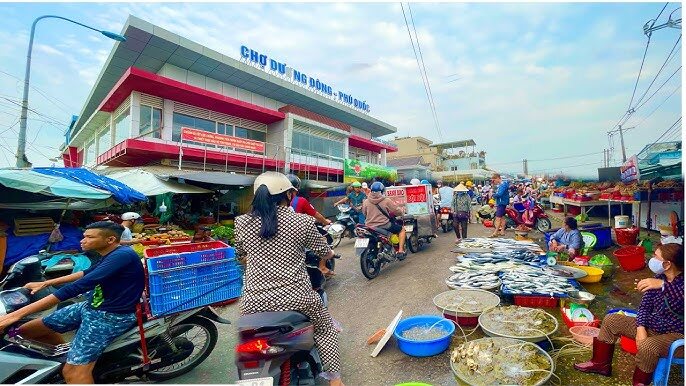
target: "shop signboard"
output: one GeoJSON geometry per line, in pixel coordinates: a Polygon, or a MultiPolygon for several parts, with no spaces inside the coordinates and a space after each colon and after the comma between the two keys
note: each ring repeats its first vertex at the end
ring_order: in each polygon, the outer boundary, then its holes
{"type": "Polygon", "coordinates": [[[638,181],[640,177],[640,172],[639,172],[637,156],[634,155],[628,159],[620,168],[620,173],[622,182],[629,183],[634,181],[638,181]]]}
{"type": "Polygon", "coordinates": [[[406,214],[417,216],[428,215],[432,199],[429,185],[414,185],[406,186],[391,186],[386,189],[385,195],[397,204],[395,205],[404,206],[406,214]]]}
{"type": "Polygon", "coordinates": [[[353,159],[344,159],[344,183],[351,183],[357,181],[363,182],[375,179],[384,179],[393,182],[397,181],[397,171],[395,168],[387,167],[381,165],[373,164],[353,159]]]}
{"type": "Polygon", "coordinates": [[[195,142],[219,146],[259,152],[265,152],[265,145],[263,142],[232,136],[224,135],[186,127],[181,127],[181,140],[186,141],[195,142]]]}

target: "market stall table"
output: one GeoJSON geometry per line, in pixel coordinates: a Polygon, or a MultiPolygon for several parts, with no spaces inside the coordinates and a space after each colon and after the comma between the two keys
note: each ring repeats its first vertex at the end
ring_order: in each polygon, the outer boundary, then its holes
{"type": "Polygon", "coordinates": [[[566,217],[567,215],[567,205],[572,206],[579,207],[582,215],[583,215],[592,210],[594,207],[607,204],[608,206],[608,216],[610,216],[610,209],[612,205],[620,205],[620,209],[623,215],[623,204],[632,204],[636,201],[631,201],[613,200],[603,199],[588,201],[579,201],[568,199],[562,197],[556,196],[551,196],[549,197],[551,205],[558,204],[563,206],[563,212],[566,217]]]}
{"type": "MultiPolygon", "coordinates": [[[[613,205],[613,203],[617,203],[614,205],[620,205],[620,214],[623,215],[623,205],[626,204],[631,204],[633,208],[634,203],[635,204],[640,204],[640,201],[636,201],[630,200],[632,201],[624,200],[602,199],[599,200],[602,202],[607,202],[608,208],[608,226],[612,226],[611,219],[611,205],[613,205]]],[[[639,212],[639,218],[640,216],[640,210],[639,212]]]]}

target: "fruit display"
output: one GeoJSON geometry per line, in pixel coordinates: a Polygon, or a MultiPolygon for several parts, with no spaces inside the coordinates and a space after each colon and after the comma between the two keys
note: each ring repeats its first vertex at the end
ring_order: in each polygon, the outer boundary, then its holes
{"type": "Polygon", "coordinates": [[[148,233],[132,233],[133,238],[140,240],[141,245],[169,244],[172,242],[190,241],[191,239],[188,234],[180,230],[171,229],[164,232],[148,233]]]}
{"type": "MultiPolygon", "coordinates": [[[[567,186],[554,188],[551,193],[553,195],[576,201],[589,201],[601,199],[621,200],[628,201],[642,199],[644,195],[643,192],[648,192],[648,181],[635,181],[628,184],[617,182],[572,182],[567,186]]],[[[674,180],[667,180],[654,184],[652,187],[653,191],[660,190],[668,190],[683,191],[683,182],[674,180]]]]}

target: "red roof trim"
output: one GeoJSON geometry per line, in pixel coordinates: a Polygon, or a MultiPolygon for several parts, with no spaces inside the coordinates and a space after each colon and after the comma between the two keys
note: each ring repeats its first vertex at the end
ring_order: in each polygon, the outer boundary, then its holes
{"type": "Polygon", "coordinates": [[[349,145],[352,146],[363,149],[376,152],[380,152],[381,149],[385,149],[389,152],[396,152],[398,149],[389,145],[378,142],[355,135],[351,135],[349,138],[349,145]]]}
{"type": "Polygon", "coordinates": [[[122,76],[100,105],[97,110],[108,112],[114,111],[133,91],[137,91],[206,109],[266,124],[282,120],[286,117],[283,112],[272,110],[181,82],[133,67],[130,67],[122,76]]]}

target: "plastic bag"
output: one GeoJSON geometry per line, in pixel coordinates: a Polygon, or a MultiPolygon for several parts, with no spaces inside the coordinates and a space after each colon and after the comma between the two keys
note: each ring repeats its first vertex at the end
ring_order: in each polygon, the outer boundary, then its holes
{"type": "Polygon", "coordinates": [[[49,243],[57,243],[63,240],[64,238],[59,229],[60,225],[59,224],[55,224],[55,226],[48,239],[49,243]]]}

